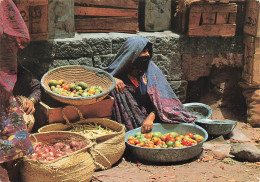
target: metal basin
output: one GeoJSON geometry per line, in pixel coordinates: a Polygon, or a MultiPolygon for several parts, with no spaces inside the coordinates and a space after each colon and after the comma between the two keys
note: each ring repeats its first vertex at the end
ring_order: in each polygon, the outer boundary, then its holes
{"type": "Polygon", "coordinates": [[[197,117],[197,120],[202,119],[207,119],[211,116],[212,112],[212,109],[207,105],[202,103],[194,102],[192,103],[187,103],[183,104],[186,109],[192,114],[197,117]]]}
{"type": "Polygon", "coordinates": [[[174,131],[178,133],[183,135],[189,132],[195,133],[200,135],[204,137],[204,140],[198,144],[193,146],[189,146],[180,148],[145,148],[132,145],[128,144],[127,141],[129,136],[134,136],[136,132],[141,132],[141,127],[126,132],[125,137],[125,141],[128,148],[133,156],[139,159],[144,161],[155,162],[176,162],[185,161],[193,158],[197,156],[201,153],[203,149],[202,148],[203,143],[208,139],[208,135],[206,131],[201,127],[195,124],[181,123],[183,124],[171,124],[157,123],[153,125],[153,128],[152,132],[157,132],[166,133],[174,131]]]}
{"type": "Polygon", "coordinates": [[[199,119],[201,120],[197,120],[196,123],[198,125],[205,129],[209,135],[214,136],[226,135],[232,132],[235,127],[236,127],[237,123],[237,122],[231,120],[219,121],[221,120],[204,119],[199,119]]]}

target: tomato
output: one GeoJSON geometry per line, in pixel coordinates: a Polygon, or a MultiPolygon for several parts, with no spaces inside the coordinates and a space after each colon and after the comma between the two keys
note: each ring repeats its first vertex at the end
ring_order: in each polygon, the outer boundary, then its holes
{"type": "Polygon", "coordinates": [[[156,145],[158,146],[162,146],[164,143],[164,141],[158,141],[156,145]]]}
{"type": "Polygon", "coordinates": [[[194,137],[193,133],[189,132],[185,135],[187,135],[191,138],[195,138],[194,137]]]}
{"type": "Polygon", "coordinates": [[[161,139],[157,137],[153,137],[152,140],[154,143],[155,144],[157,144],[160,140],[161,142],[161,139]]]}
{"type": "Polygon", "coordinates": [[[128,140],[128,143],[132,145],[136,145],[135,144],[134,140],[128,140]]]}
{"type": "Polygon", "coordinates": [[[163,135],[161,138],[162,141],[166,141],[166,135],[163,135]]]}
{"type": "Polygon", "coordinates": [[[191,139],[190,142],[191,140],[191,145],[196,145],[198,142],[195,140],[191,139]]]}
{"type": "Polygon", "coordinates": [[[166,141],[171,140],[169,139],[173,138],[175,137],[169,134],[167,135],[166,136],[166,141]]]}
{"type": "Polygon", "coordinates": [[[154,144],[150,143],[146,146],[149,148],[155,148],[154,144]]]}
{"type": "Polygon", "coordinates": [[[129,140],[133,140],[136,139],[132,136],[129,136],[128,139],[129,140]]]}
{"type": "Polygon", "coordinates": [[[142,147],[140,143],[138,144],[135,145],[141,147],[142,147]]]}
{"type": "Polygon", "coordinates": [[[174,146],[174,142],[171,140],[167,142],[167,147],[173,147],[174,146]]]}
{"type": "Polygon", "coordinates": [[[134,139],[134,143],[137,144],[141,143],[140,142],[140,140],[136,139],[134,139]]]}
{"type": "Polygon", "coordinates": [[[184,135],[184,138],[182,139],[189,139],[187,140],[191,139],[189,135],[184,135]]]}
{"type": "Polygon", "coordinates": [[[198,136],[195,140],[199,143],[200,142],[205,138],[201,136],[198,136]]]}
{"type": "Polygon", "coordinates": [[[145,133],[145,138],[150,139],[152,138],[152,134],[151,133],[147,133],[146,135],[145,133]]]}
{"type": "Polygon", "coordinates": [[[145,144],[144,142],[140,142],[139,145],[143,147],[145,144]]]}
{"type": "Polygon", "coordinates": [[[175,144],[175,139],[173,138],[168,138],[170,139],[166,141],[166,143],[167,145],[169,141],[173,141],[175,144]]]}
{"type": "Polygon", "coordinates": [[[181,140],[185,137],[182,135],[177,136],[175,139],[181,141],[183,141],[181,140]]]}
{"type": "Polygon", "coordinates": [[[194,136],[194,140],[195,139],[199,136],[201,135],[195,134],[194,136]]]}
{"type": "Polygon", "coordinates": [[[95,92],[96,92],[94,88],[89,88],[91,89],[87,92],[90,94],[95,94],[95,92]]]}
{"type": "Polygon", "coordinates": [[[182,142],[182,144],[186,146],[190,146],[191,145],[191,141],[187,139],[183,139],[182,142]]]}

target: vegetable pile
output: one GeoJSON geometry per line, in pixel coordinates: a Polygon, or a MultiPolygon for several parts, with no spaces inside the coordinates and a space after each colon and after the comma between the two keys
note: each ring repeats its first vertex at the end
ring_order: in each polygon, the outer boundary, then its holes
{"type": "Polygon", "coordinates": [[[77,132],[84,135],[85,136],[90,139],[94,138],[94,139],[98,137],[110,134],[113,134],[117,132],[105,127],[104,127],[96,123],[87,123],[85,124],[73,124],[72,128],[68,131],[75,132],[77,132]]]}
{"type": "Polygon", "coordinates": [[[29,159],[35,160],[46,161],[51,161],[63,156],[67,155],[71,153],[79,150],[86,147],[88,145],[86,141],[77,141],[73,140],[69,142],[59,142],[51,144],[46,144],[41,142],[37,142],[34,146],[34,153],[28,155],[29,159]]]}
{"type": "Polygon", "coordinates": [[[72,97],[86,97],[99,94],[103,92],[102,87],[98,86],[90,86],[90,87],[84,82],[78,82],[77,84],[73,82],[73,83],[66,84],[64,80],[62,79],[60,80],[50,80],[48,84],[52,92],[65,96],[72,97]]]}
{"type": "Polygon", "coordinates": [[[184,135],[181,135],[176,132],[171,132],[163,134],[160,132],[153,132],[145,134],[141,134],[140,132],[136,132],[134,136],[129,136],[128,138],[128,142],[129,144],[141,147],[152,148],[166,148],[183,147],[195,145],[201,142],[204,138],[203,136],[189,132],[184,135]]]}

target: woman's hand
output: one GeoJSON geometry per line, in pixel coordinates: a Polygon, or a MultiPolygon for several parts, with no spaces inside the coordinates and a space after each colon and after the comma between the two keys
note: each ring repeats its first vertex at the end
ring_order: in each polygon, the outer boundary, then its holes
{"type": "Polygon", "coordinates": [[[27,99],[26,100],[23,105],[23,109],[25,113],[26,111],[27,116],[29,114],[34,114],[35,111],[34,104],[31,100],[27,99]]]}
{"type": "Polygon", "coordinates": [[[125,85],[123,81],[119,79],[114,77],[116,83],[115,87],[118,94],[119,92],[124,93],[125,91],[124,87],[125,89],[125,85]]]}
{"type": "Polygon", "coordinates": [[[141,132],[143,133],[147,133],[151,132],[152,128],[153,128],[153,124],[155,117],[155,115],[152,111],[146,118],[143,122],[142,125],[141,132]]]}

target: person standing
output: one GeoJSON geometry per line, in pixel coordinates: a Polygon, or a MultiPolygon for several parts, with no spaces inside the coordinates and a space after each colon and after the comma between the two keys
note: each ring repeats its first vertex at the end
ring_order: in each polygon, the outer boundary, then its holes
{"type": "Polygon", "coordinates": [[[15,175],[12,174],[16,160],[20,158],[33,152],[33,147],[28,135],[22,113],[14,96],[12,92],[17,79],[17,53],[19,48],[23,49],[27,46],[30,40],[28,30],[21,16],[19,11],[15,5],[12,0],[0,0],[0,163],[1,167],[6,168],[8,172],[10,180],[15,182],[15,175]]]}

